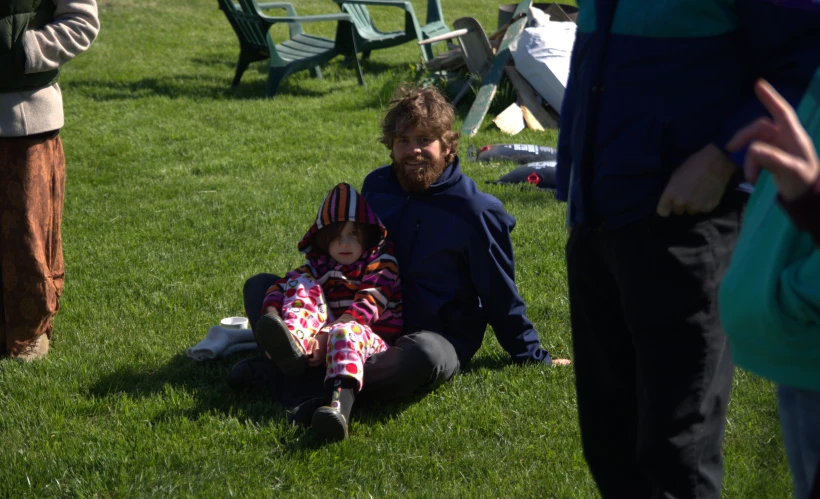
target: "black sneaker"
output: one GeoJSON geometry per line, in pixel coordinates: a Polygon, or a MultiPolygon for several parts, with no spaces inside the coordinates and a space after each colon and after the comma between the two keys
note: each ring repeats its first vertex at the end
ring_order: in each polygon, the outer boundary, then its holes
{"type": "Polygon", "coordinates": [[[293,407],[287,409],[287,421],[292,424],[307,427],[312,424],[312,417],[316,410],[327,403],[327,398],[312,398],[304,401],[293,407]]]}
{"type": "Polygon", "coordinates": [[[332,441],[338,441],[345,440],[348,436],[348,426],[345,418],[340,411],[328,406],[319,407],[313,414],[311,426],[317,435],[324,439],[332,441]]]}
{"type": "Polygon", "coordinates": [[[330,379],[333,385],[329,406],[319,407],[314,413],[312,419],[312,426],[315,432],[322,438],[333,441],[340,441],[346,439],[348,435],[348,422],[355,400],[354,389],[350,386],[355,384],[355,381],[338,378],[330,379]]]}
{"type": "Polygon", "coordinates": [[[226,377],[226,381],[230,389],[236,393],[240,393],[255,390],[267,389],[273,391],[275,387],[275,367],[272,361],[267,358],[264,354],[254,356],[243,359],[233,366],[226,377]]]}
{"type": "Polygon", "coordinates": [[[266,314],[257,321],[254,330],[254,334],[259,347],[279,368],[285,376],[293,377],[301,375],[307,367],[306,357],[302,348],[281,319],[274,314],[266,314]]]}

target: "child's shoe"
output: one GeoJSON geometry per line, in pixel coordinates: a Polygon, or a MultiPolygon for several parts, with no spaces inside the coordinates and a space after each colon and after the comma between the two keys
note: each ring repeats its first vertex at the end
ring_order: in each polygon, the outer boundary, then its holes
{"type": "Polygon", "coordinates": [[[333,389],[330,405],[318,408],[313,414],[312,423],[313,430],[322,438],[333,441],[340,441],[346,439],[348,435],[348,422],[355,398],[354,388],[344,388],[342,379],[335,379],[333,382],[333,389]]]}
{"type": "Polygon", "coordinates": [[[226,381],[230,389],[236,394],[263,388],[269,390],[272,394],[275,389],[275,377],[274,372],[275,368],[271,360],[267,358],[264,354],[261,354],[243,359],[233,366],[226,377],[226,381]]]}
{"type": "Polygon", "coordinates": [[[312,423],[312,416],[319,408],[327,404],[327,397],[322,397],[320,398],[311,398],[301,402],[297,405],[289,408],[286,411],[286,418],[289,423],[300,426],[306,427],[310,427],[312,423]]]}
{"type": "Polygon", "coordinates": [[[267,357],[271,359],[285,376],[298,376],[304,373],[307,363],[303,348],[293,336],[283,321],[277,316],[273,314],[266,314],[257,321],[254,329],[254,333],[258,346],[267,357]]]}

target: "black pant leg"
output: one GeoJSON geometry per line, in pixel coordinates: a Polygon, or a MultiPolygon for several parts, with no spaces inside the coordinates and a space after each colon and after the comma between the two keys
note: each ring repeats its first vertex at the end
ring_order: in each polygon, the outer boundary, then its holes
{"type": "MultiPolygon", "coordinates": [[[[393,401],[406,400],[413,395],[430,392],[451,379],[458,373],[460,365],[454,348],[450,342],[436,332],[422,331],[403,336],[397,340],[396,344],[385,351],[372,356],[365,362],[362,391],[356,397],[360,400],[368,400],[393,401]]],[[[325,367],[310,368],[299,378],[284,378],[283,382],[284,386],[279,395],[278,401],[286,407],[293,407],[310,398],[329,396],[329,391],[324,385],[325,367]]]]}
{"type": "Polygon", "coordinates": [[[429,392],[451,379],[459,371],[459,361],[452,344],[439,334],[427,331],[422,331],[403,336],[397,340],[396,344],[385,351],[370,357],[365,364],[362,395],[368,399],[389,400],[403,400],[413,394],[429,392]]]}
{"type": "Polygon", "coordinates": [[[708,216],[656,217],[612,233],[607,245],[620,293],[623,312],[634,344],[638,394],[638,429],[637,456],[639,469],[651,482],[651,498],[720,498],[723,473],[722,445],[733,371],[728,342],[720,327],[717,303],[718,288],[739,232],[742,204],[730,199],[708,216]]]}
{"type": "Polygon", "coordinates": [[[620,292],[605,257],[606,243],[600,231],[587,229],[584,225],[574,228],[566,247],[567,270],[569,289],[577,402],[583,452],[591,473],[603,498],[642,498],[648,496],[649,484],[642,475],[637,462],[638,402],[635,356],[631,335],[622,312],[620,292]]]}
{"type": "Polygon", "coordinates": [[[267,273],[260,273],[249,278],[245,283],[243,289],[243,294],[245,313],[253,330],[256,323],[261,316],[261,308],[268,289],[279,279],[279,276],[267,273]]]}
{"type": "MultiPolygon", "coordinates": [[[[286,408],[292,408],[308,399],[324,397],[329,394],[323,383],[325,372],[324,366],[308,368],[305,373],[297,377],[286,377],[271,360],[265,358],[269,365],[269,373],[272,378],[273,398],[286,408]]],[[[253,276],[246,281],[243,288],[244,307],[252,329],[255,325],[262,314],[261,308],[268,289],[280,278],[274,274],[262,273],[253,276]]]]}

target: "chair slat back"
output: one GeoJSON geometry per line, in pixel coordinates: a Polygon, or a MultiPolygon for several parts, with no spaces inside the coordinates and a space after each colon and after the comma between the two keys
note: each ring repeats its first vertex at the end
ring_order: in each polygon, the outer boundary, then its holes
{"type": "Polygon", "coordinates": [[[444,21],[443,11],[439,0],[428,0],[427,7],[426,20],[426,24],[437,23],[443,23],[444,21]]]}
{"type": "Polygon", "coordinates": [[[372,29],[373,21],[366,6],[359,4],[344,4],[342,10],[347,13],[350,14],[356,26],[367,29],[372,29]]]}
{"type": "MultiPolygon", "coordinates": [[[[244,40],[248,44],[258,48],[267,50],[269,46],[269,37],[267,24],[261,19],[256,10],[255,3],[251,0],[239,0],[239,8],[234,10],[233,16],[241,32],[241,36],[244,40]]],[[[232,0],[220,0],[232,3],[232,0]]]]}

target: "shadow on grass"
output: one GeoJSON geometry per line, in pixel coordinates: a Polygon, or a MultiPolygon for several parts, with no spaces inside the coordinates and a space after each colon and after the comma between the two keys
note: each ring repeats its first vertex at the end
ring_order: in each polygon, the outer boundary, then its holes
{"type": "Polygon", "coordinates": [[[476,371],[485,369],[490,370],[502,370],[513,364],[512,361],[500,357],[495,355],[479,355],[473,359],[461,368],[460,375],[466,375],[476,371]]]}
{"type": "Polygon", "coordinates": [[[367,397],[366,394],[358,396],[353,415],[359,421],[366,423],[382,422],[394,418],[406,410],[413,405],[425,398],[428,394],[424,393],[414,395],[402,400],[380,400],[373,397],[367,397]]]}
{"type": "MultiPolygon", "coordinates": [[[[225,382],[225,377],[232,366],[244,357],[240,354],[214,361],[194,362],[183,354],[178,354],[165,366],[153,372],[141,372],[128,368],[121,369],[101,379],[90,388],[91,395],[103,398],[114,398],[118,395],[125,394],[134,398],[155,396],[172,397],[175,390],[192,393],[196,401],[195,407],[183,409],[167,409],[153,419],[164,420],[177,418],[195,420],[202,415],[218,413],[259,424],[264,424],[273,420],[286,421],[286,412],[283,406],[274,402],[271,392],[262,389],[241,394],[232,393],[225,382]]],[[[327,443],[319,439],[307,428],[297,428],[293,431],[284,431],[276,437],[284,452],[295,454],[318,449],[327,443]]]]}
{"type": "Polygon", "coordinates": [[[162,417],[181,417],[196,418],[202,414],[215,412],[236,415],[236,407],[242,407],[244,418],[256,422],[262,422],[272,419],[285,419],[285,410],[273,402],[271,395],[263,391],[238,395],[231,392],[226,383],[225,378],[232,365],[242,357],[238,355],[219,360],[204,362],[194,362],[185,355],[181,353],[172,358],[169,363],[154,371],[141,371],[138,366],[122,368],[98,380],[89,390],[92,395],[99,397],[111,397],[121,393],[135,398],[140,397],[151,397],[159,395],[173,396],[173,392],[181,390],[193,394],[196,400],[195,407],[177,410],[169,409],[162,417]]]}
{"type": "MultiPolygon", "coordinates": [[[[94,100],[101,101],[131,100],[147,97],[159,96],[171,98],[228,99],[244,100],[265,98],[266,81],[241,82],[237,87],[230,87],[230,80],[209,80],[198,76],[187,75],[183,76],[146,78],[130,82],[109,82],[97,80],[73,80],[65,86],[78,90],[94,100]]],[[[336,91],[318,92],[307,89],[295,83],[289,85],[287,78],[282,84],[277,95],[291,94],[306,97],[321,97],[336,91]]]]}
{"type": "MultiPolygon", "coordinates": [[[[267,66],[261,63],[251,65],[238,86],[232,88],[231,84],[235,69],[235,63],[229,63],[221,58],[211,58],[192,61],[202,65],[226,67],[225,75],[215,79],[212,75],[199,75],[195,74],[151,77],[133,81],[72,80],[65,82],[64,86],[80,92],[97,101],[131,100],[146,97],[159,96],[172,98],[227,99],[244,100],[265,98],[267,74],[267,66]],[[247,76],[251,73],[258,73],[263,78],[248,82],[247,76]]],[[[281,82],[277,95],[320,98],[341,91],[337,88],[332,88],[326,91],[317,91],[305,87],[302,83],[305,77],[297,78],[292,76],[281,82]]],[[[329,76],[339,75],[340,79],[355,81],[355,70],[346,66],[340,60],[333,65],[321,68],[329,76]]],[[[400,67],[381,63],[364,62],[362,66],[366,80],[369,75],[395,70],[400,67]]],[[[377,99],[364,106],[377,105],[381,101],[377,99]]],[[[353,108],[362,108],[358,104],[353,108]]]]}
{"type": "Polygon", "coordinates": [[[223,67],[232,71],[228,74],[232,75],[237,65],[237,58],[227,58],[220,54],[213,54],[205,57],[195,57],[189,60],[199,66],[216,67],[223,67]]]}
{"type": "MultiPolygon", "coordinates": [[[[155,418],[163,420],[182,417],[194,420],[205,414],[220,413],[259,424],[274,420],[286,421],[286,409],[274,400],[273,393],[264,389],[238,394],[233,393],[227,385],[225,379],[232,366],[245,356],[239,354],[223,359],[204,362],[194,362],[181,352],[159,369],[151,371],[141,370],[139,366],[122,368],[101,378],[89,388],[90,395],[101,398],[115,398],[119,395],[127,395],[133,398],[144,398],[160,396],[173,398],[175,392],[191,393],[195,400],[195,406],[182,409],[167,408],[155,418]]],[[[421,394],[398,402],[369,399],[365,396],[360,396],[354,409],[353,419],[366,425],[391,419],[426,396],[421,394]]],[[[294,453],[314,449],[328,444],[313,435],[309,428],[300,428],[296,439],[289,431],[280,436],[283,447],[294,453]]],[[[323,387],[311,386],[317,390],[302,395],[304,399],[324,393],[323,387]]],[[[321,376],[316,379],[321,384],[321,376]]],[[[313,373],[321,374],[323,370],[313,373]]]]}

